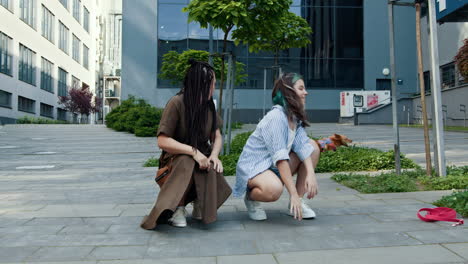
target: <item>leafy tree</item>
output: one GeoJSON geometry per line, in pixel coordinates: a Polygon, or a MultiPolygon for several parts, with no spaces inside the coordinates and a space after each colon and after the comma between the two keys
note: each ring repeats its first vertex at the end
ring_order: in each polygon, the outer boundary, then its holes
{"type": "Polygon", "coordinates": [[[80,88],[74,87],[70,89],[67,96],[59,96],[59,104],[63,105],[64,109],[72,113],[79,114],[83,115],[81,117],[87,116],[91,113],[100,112],[100,102],[97,98],[93,103],[92,100],[94,95],[89,89],[89,87],[84,87],[80,88]]]}
{"type": "Polygon", "coordinates": [[[236,45],[240,43],[248,45],[250,52],[267,51],[272,51],[275,55],[275,65],[278,65],[278,57],[281,50],[292,48],[300,48],[305,46],[310,43],[309,37],[312,32],[312,30],[305,19],[291,12],[285,11],[282,16],[272,21],[272,24],[266,24],[256,18],[255,24],[259,24],[254,27],[240,27],[233,32],[233,37],[235,40],[236,45]]]}
{"type": "Polygon", "coordinates": [[[459,50],[457,54],[454,59],[457,65],[459,71],[465,81],[468,81],[468,38],[464,40],[464,44],[459,50]]]}
{"type": "MultiPolygon", "coordinates": [[[[253,29],[259,24],[258,21],[262,23],[269,24],[278,17],[286,10],[288,10],[293,1],[291,0],[206,0],[192,0],[187,7],[182,10],[188,12],[189,22],[195,21],[200,23],[202,28],[207,28],[209,23],[214,28],[220,29],[224,32],[223,43],[223,48],[222,53],[225,54],[227,50],[227,39],[229,34],[234,27],[246,27],[253,29]]],[[[219,112],[222,108],[222,100],[224,81],[224,74],[222,74],[220,80],[220,93],[219,112]]],[[[222,54],[221,73],[225,72],[224,56],[222,54]]]]}
{"type": "MultiPolygon", "coordinates": [[[[209,56],[209,52],[200,50],[187,50],[180,53],[175,52],[177,51],[170,51],[163,55],[163,60],[161,70],[160,78],[170,80],[174,84],[178,84],[182,83],[186,72],[189,67],[190,66],[188,62],[190,58],[200,61],[208,62],[209,56]]],[[[246,76],[247,76],[244,72],[245,64],[236,61],[236,78],[235,83],[238,84],[244,81],[246,76]]],[[[221,66],[222,62],[222,59],[216,56],[213,60],[213,67],[214,67],[216,76],[220,76],[222,68],[221,66]]],[[[225,70],[224,74],[226,74],[226,67],[223,69],[225,70]]]]}

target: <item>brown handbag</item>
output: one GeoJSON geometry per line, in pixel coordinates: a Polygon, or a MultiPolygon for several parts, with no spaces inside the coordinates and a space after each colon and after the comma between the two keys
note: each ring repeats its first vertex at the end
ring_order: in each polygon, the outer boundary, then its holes
{"type": "Polygon", "coordinates": [[[176,156],[172,157],[166,165],[165,167],[159,168],[156,174],[155,180],[158,185],[159,185],[161,189],[163,185],[166,182],[170,175],[172,170],[172,163],[175,157],[176,156]]]}

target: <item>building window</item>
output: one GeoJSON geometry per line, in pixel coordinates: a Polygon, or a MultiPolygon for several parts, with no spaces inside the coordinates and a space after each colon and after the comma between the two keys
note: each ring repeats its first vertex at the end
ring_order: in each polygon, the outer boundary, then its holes
{"type": "Polygon", "coordinates": [[[72,88],[75,89],[79,89],[80,87],[80,80],[74,76],[72,76],[72,88]]]}
{"type": "Polygon", "coordinates": [[[41,81],[40,88],[46,91],[53,93],[53,88],[52,73],[53,65],[51,62],[44,58],[42,58],[41,63],[41,81]]]}
{"type": "Polygon", "coordinates": [[[21,43],[20,46],[20,51],[19,72],[19,80],[23,81],[32,85],[36,85],[36,77],[35,56],[35,52],[34,52],[25,46],[24,47],[21,43]]]}
{"type": "Polygon", "coordinates": [[[12,56],[10,51],[11,49],[12,39],[6,35],[1,32],[0,33],[0,72],[8,75],[12,76],[12,56]]]}
{"type": "Polygon", "coordinates": [[[79,0],[74,0],[73,9],[73,16],[80,24],[81,8],[81,1],[79,0]]]}
{"type": "Polygon", "coordinates": [[[83,66],[87,69],[89,69],[89,48],[85,45],[83,45],[83,66]]]}
{"type": "Polygon", "coordinates": [[[26,23],[32,27],[35,28],[35,0],[20,0],[20,18],[26,23]]]}
{"type": "Polygon", "coordinates": [[[69,53],[68,48],[69,33],[69,29],[61,22],[59,22],[59,48],[67,54],[69,53]]]}
{"type": "MultiPolygon", "coordinates": [[[[364,88],[364,13],[362,0],[294,0],[289,11],[303,18],[307,21],[313,32],[310,36],[311,43],[302,48],[293,48],[281,51],[278,55],[277,62],[282,68],[282,72],[299,72],[303,74],[305,83],[308,89],[359,90],[364,88]]],[[[209,50],[209,30],[200,28],[199,23],[187,23],[187,14],[181,10],[190,1],[180,0],[159,0],[158,5],[158,70],[161,71],[162,58],[168,52],[172,51],[182,52],[189,49],[204,50],[209,50]]],[[[237,55],[237,60],[245,65],[245,73],[248,77],[240,89],[263,89],[263,69],[276,65],[275,54],[271,52],[250,53],[247,46],[242,44],[236,45],[230,36],[228,35],[227,50],[237,55]]],[[[223,44],[223,32],[215,29],[213,33],[215,50],[219,51],[223,44]]],[[[157,88],[177,88],[179,84],[173,84],[168,80],[157,78],[157,88]]],[[[267,87],[273,86],[272,78],[267,77],[267,87]]],[[[271,75],[270,69],[266,75],[271,75]]]]}
{"type": "Polygon", "coordinates": [[[89,10],[85,7],[84,6],[83,22],[83,26],[86,31],[89,32],[89,20],[90,14],[89,10]]]}
{"type": "Polygon", "coordinates": [[[68,91],[67,86],[67,77],[68,73],[64,70],[60,68],[58,68],[58,85],[57,83],[58,89],[58,96],[67,96],[68,91]]]}
{"type": "Polygon", "coordinates": [[[42,9],[42,36],[43,36],[47,39],[52,42],[54,41],[54,21],[55,17],[43,4],[42,9]]]}
{"type": "Polygon", "coordinates": [[[46,117],[53,118],[53,109],[54,107],[50,105],[42,103],[40,103],[40,115],[46,117]]]}
{"type": "Polygon", "coordinates": [[[59,0],[59,1],[68,11],[68,0],[59,0]]]}
{"type": "Polygon", "coordinates": [[[455,64],[453,63],[451,63],[440,67],[441,79],[441,88],[444,89],[455,87],[456,81],[455,75],[456,77],[455,64]]]}
{"type": "Polygon", "coordinates": [[[35,112],[35,101],[21,96],[18,96],[18,110],[23,112],[32,113],[34,114],[35,112]]]}
{"type": "Polygon", "coordinates": [[[427,71],[423,73],[424,83],[424,88],[426,93],[429,92],[431,92],[431,80],[430,71],[427,71]]]}
{"type": "Polygon", "coordinates": [[[80,63],[80,47],[81,43],[80,39],[79,39],[73,34],[72,52],[72,58],[79,63],[80,63]]]}
{"type": "Polygon", "coordinates": [[[0,91],[0,107],[11,108],[11,100],[12,94],[8,92],[1,90],[0,91]]]}
{"type": "Polygon", "coordinates": [[[13,0],[0,0],[0,5],[10,10],[11,12],[11,1],[13,0]]]}
{"type": "Polygon", "coordinates": [[[57,119],[60,120],[66,121],[67,119],[67,111],[63,109],[59,108],[57,108],[57,119]]]}

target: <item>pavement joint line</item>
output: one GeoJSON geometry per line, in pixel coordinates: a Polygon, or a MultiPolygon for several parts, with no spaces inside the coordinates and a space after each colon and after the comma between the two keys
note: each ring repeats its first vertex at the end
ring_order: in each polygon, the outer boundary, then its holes
{"type": "Polygon", "coordinates": [[[463,257],[463,256],[460,255],[456,252],[445,246],[445,244],[468,244],[466,243],[440,243],[439,245],[451,252],[456,255],[463,259],[468,260],[468,259],[463,257]]]}

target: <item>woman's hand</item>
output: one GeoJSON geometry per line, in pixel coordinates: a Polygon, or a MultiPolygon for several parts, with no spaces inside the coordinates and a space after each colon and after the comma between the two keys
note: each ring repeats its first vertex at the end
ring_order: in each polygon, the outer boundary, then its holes
{"type": "Polygon", "coordinates": [[[221,161],[219,160],[218,156],[211,155],[208,159],[210,163],[214,163],[213,164],[212,168],[218,173],[222,173],[223,171],[223,166],[221,161]]]}
{"type": "Polygon", "coordinates": [[[204,154],[197,150],[193,156],[193,158],[198,164],[200,168],[200,169],[205,170],[209,168],[210,164],[209,160],[208,159],[204,154]]]}
{"type": "Polygon", "coordinates": [[[313,198],[314,196],[318,194],[318,186],[316,178],[314,174],[308,174],[305,181],[305,189],[308,194],[307,197],[309,199],[313,198]]]}
{"type": "Polygon", "coordinates": [[[290,213],[294,215],[294,219],[302,220],[302,205],[301,200],[298,195],[291,195],[290,198],[290,213]]]}

